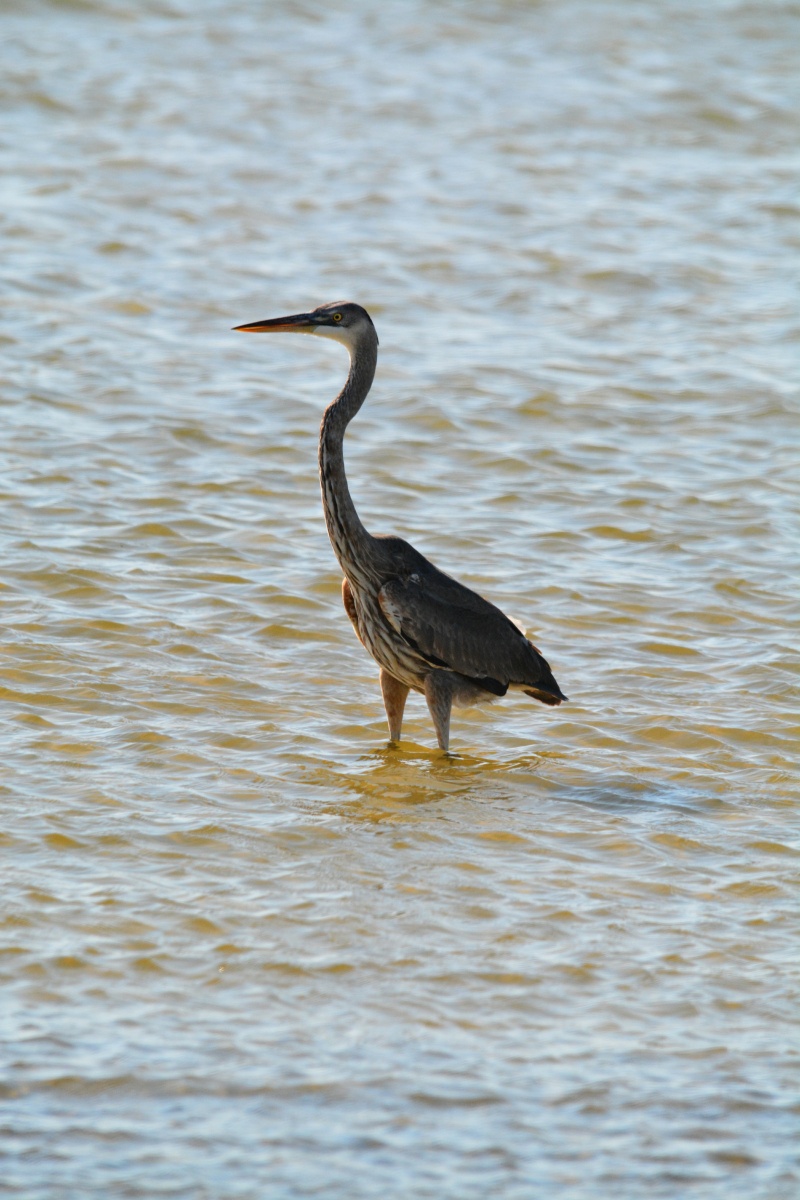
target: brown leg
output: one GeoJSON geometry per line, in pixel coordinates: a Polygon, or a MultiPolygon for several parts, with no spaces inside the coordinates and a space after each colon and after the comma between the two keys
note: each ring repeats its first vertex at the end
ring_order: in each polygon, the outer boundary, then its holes
{"type": "Polygon", "coordinates": [[[399,681],[381,667],[380,674],[381,688],[389,726],[391,742],[400,742],[403,715],[409,687],[399,681]]]}
{"type": "Polygon", "coordinates": [[[453,679],[443,672],[435,671],[426,676],[424,686],[426,699],[435,728],[439,747],[443,751],[447,752],[449,748],[449,731],[453,692],[453,679]]]}

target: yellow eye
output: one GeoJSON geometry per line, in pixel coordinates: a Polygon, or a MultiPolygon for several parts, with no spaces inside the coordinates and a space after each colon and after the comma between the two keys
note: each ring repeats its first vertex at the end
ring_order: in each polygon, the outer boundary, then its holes
{"type": "Polygon", "coordinates": [[[340,313],[337,313],[333,314],[332,319],[336,322],[340,322],[342,319],[342,314],[340,313]]]}

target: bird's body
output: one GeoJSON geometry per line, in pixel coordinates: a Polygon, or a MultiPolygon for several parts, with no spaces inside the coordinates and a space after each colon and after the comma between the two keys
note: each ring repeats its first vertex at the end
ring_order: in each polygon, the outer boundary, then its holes
{"type": "Polygon", "coordinates": [[[376,537],[368,533],[358,517],[347,485],[343,455],[344,432],[367,396],[376,370],[378,338],[369,315],[358,305],[344,302],[320,307],[315,312],[237,327],[250,332],[302,332],[334,337],[350,350],[351,368],[344,388],[325,411],[320,432],[319,462],[323,509],[332,546],[344,573],[342,601],[359,638],[381,669],[381,684],[392,741],[399,740],[406,697],[411,688],[425,695],[442,750],[448,750],[451,707],[490,701],[517,687],[547,705],[559,705],[564,698],[544,658],[515,623],[487,600],[440,571],[408,543],[397,537],[376,537]]]}

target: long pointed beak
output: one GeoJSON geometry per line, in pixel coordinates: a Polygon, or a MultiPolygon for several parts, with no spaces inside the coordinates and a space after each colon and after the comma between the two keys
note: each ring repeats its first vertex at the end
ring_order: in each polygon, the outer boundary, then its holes
{"type": "Polygon", "coordinates": [[[316,325],[312,314],[306,313],[259,321],[234,327],[234,331],[240,331],[258,333],[280,332],[291,333],[312,333],[316,325]]]}

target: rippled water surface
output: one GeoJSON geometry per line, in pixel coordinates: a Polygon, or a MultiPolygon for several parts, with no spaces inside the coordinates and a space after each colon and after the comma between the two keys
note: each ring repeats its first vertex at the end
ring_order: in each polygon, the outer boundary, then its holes
{"type": "Polygon", "coordinates": [[[800,9],[796,3],[573,0],[375,3],[6,2],[0,12],[2,346],[3,700],[1,1193],[21,1197],[239,1198],[734,1197],[791,1200],[800,1193],[797,1018],[798,504],[800,9]],[[369,529],[396,533],[524,621],[571,701],[552,711],[519,697],[454,717],[452,759],[440,757],[422,699],[411,698],[401,747],[389,748],[375,673],[340,606],[340,575],[325,535],[315,474],[318,418],[347,371],[343,350],[320,339],[243,338],[229,327],[344,296],[368,306],[382,338],[377,383],[346,444],[353,494],[369,529]]]}

